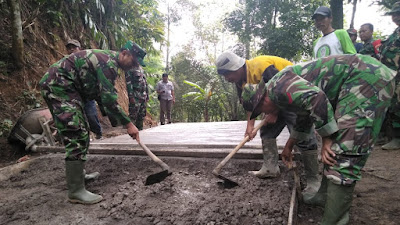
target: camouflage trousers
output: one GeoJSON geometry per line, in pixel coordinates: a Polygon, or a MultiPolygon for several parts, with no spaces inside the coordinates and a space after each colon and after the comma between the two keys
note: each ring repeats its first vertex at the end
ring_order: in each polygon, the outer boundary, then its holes
{"type": "Polygon", "coordinates": [[[85,161],[89,143],[89,126],[84,111],[84,105],[83,100],[71,81],[64,79],[60,76],[58,81],[50,86],[42,85],[41,93],[48,106],[48,107],[52,114],[55,125],[62,140],[66,152],[65,159],[68,160],[81,160],[85,161]]]}
{"type": "Polygon", "coordinates": [[[337,121],[340,130],[332,136],[333,144],[331,148],[336,154],[336,158],[337,164],[333,166],[324,165],[324,175],[335,184],[342,185],[350,185],[361,179],[361,170],[365,165],[377,139],[379,133],[394,92],[394,81],[384,89],[378,92],[372,97],[362,103],[352,111],[347,114],[340,117],[337,121]]]}
{"type": "Polygon", "coordinates": [[[392,103],[388,111],[388,115],[390,122],[392,126],[392,132],[391,136],[396,138],[400,138],[400,82],[397,82],[395,93],[393,99],[392,98],[392,103]]]}
{"type": "Polygon", "coordinates": [[[147,106],[146,102],[139,102],[135,104],[129,104],[129,116],[131,120],[139,130],[143,130],[143,125],[144,119],[146,115],[146,106],[147,106]]]}
{"type": "MultiPolygon", "coordinates": [[[[296,117],[297,117],[296,113],[290,111],[282,110],[281,110],[278,115],[277,121],[273,124],[268,124],[265,126],[261,127],[260,132],[260,137],[263,139],[276,139],[282,131],[286,125],[290,133],[292,131],[296,122],[296,117]]],[[[296,145],[301,152],[306,151],[313,150],[317,150],[318,148],[318,143],[315,134],[314,129],[312,129],[312,135],[311,135],[309,140],[301,141],[297,142],[296,145]]]]}

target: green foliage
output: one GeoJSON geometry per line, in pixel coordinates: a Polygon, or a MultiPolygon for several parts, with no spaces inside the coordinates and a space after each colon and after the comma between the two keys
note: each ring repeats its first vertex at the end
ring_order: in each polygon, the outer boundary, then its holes
{"type": "Polygon", "coordinates": [[[4,119],[0,124],[0,137],[7,137],[9,134],[13,126],[13,125],[12,121],[8,119],[4,119]]]}
{"type": "Polygon", "coordinates": [[[22,94],[17,98],[27,110],[38,108],[42,107],[41,106],[41,98],[39,92],[35,90],[23,90],[22,94]]]}
{"type": "Polygon", "coordinates": [[[314,27],[311,17],[314,10],[320,5],[324,5],[327,1],[323,0],[316,0],[312,1],[306,0],[282,1],[278,0],[269,1],[267,5],[265,1],[246,0],[244,7],[233,12],[224,19],[224,23],[227,29],[233,33],[239,36],[239,40],[244,43],[254,40],[259,40],[260,44],[260,48],[256,54],[266,54],[279,56],[291,60],[298,61],[303,55],[310,56],[312,53],[312,43],[320,33],[314,27]]]}
{"type": "Polygon", "coordinates": [[[174,106],[173,115],[174,121],[185,121],[189,122],[210,121],[220,121],[245,119],[245,113],[239,103],[235,89],[233,85],[224,81],[216,72],[215,66],[208,66],[194,59],[191,53],[190,47],[186,47],[185,50],[177,54],[171,61],[172,67],[170,74],[174,78],[176,102],[174,106]]]}

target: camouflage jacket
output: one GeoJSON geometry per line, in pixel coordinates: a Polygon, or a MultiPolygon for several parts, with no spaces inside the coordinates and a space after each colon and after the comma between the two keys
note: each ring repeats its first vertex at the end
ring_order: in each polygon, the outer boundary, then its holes
{"type": "Polygon", "coordinates": [[[336,120],[344,116],[349,112],[353,110],[366,100],[375,95],[379,91],[384,88],[394,79],[395,71],[388,68],[372,57],[357,54],[355,55],[340,55],[321,58],[304,64],[300,64],[286,68],[269,80],[266,86],[270,98],[279,108],[295,112],[298,116],[294,130],[291,134],[291,137],[302,140],[308,138],[313,124],[318,132],[322,137],[330,135],[347,125],[345,124],[337,124],[336,120]]]}
{"type": "Polygon", "coordinates": [[[373,43],[376,40],[371,39],[370,40],[364,43],[363,46],[359,52],[359,53],[364,55],[368,55],[377,59],[379,59],[379,56],[376,54],[375,49],[373,43]]]}
{"type": "Polygon", "coordinates": [[[127,90],[129,101],[130,104],[134,104],[146,102],[149,100],[148,91],[148,86],[147,82],[146,77],[142,68],[140,67],[138,68],[134,68],[125,73],[126,79],[127,90]]]}
{"type": "Polygon", "coordinates": [[[118,97],[114,87],[115,81],[118,75],[118,64],[117,60],[120,53],[114,51],[93,49],[91,50],[84,50],[70,55],[62,59],[51,66],[40,82],[41,85],[49,86],[55,96],[58,88],[62,88],[67,83],[59,83],[60,79],[56,78],[61,76],[70,82],[69,85],[73,85],[75,90],[77,91],[84,102],[95,99],[99,104],[103,106],[105,111],[108,116],[110,121],[113,126],[124,125],[130,122],[129,118],[124,112],[117,102],[118,97]]]}
{"type": "Polygon", "coordinates": [[[381,56],[380,61],[387,66],[392,69],[398,72],[399,72],[400,58],[400,27],[397,27],[393,34],[391,34],[387,40],[383,41],[380,47],[380,54],[381,56]]]}

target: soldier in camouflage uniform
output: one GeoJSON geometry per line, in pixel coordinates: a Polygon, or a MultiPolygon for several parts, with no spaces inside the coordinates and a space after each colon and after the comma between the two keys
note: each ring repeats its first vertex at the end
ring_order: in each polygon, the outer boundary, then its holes
{"type": "MultiPolygon", "coordinates": [[[[386,14],[391,15],[394,23],[398,26],[392,34],[391,34],[387,40],[383,41],[379,49],[381,56],[381,62],[393,70],[397,71],[396,82],[398,87],[400,84],[400,74],[399,76],[400,68],[400,2],[396,2],[393,6],[391,11],[386,14]]],[[[397,90],[400,90],[400,88],[396,88],[395,98],[394,96],[393,100],[394,100],[391,107],[389,109],[388,116],[392,126],[392,140],[388,143],[382,146],[382,149],[387,150],[400,150],[400,94],[397,90]]]]}
{"type": "Polygon", "coordinates": [[[324,176],[317,194],[310,198],[304,198],[305,203],[320,205],[325,207],[322,224],[347,224],[349,220],[349,210],[356,181],[361,180],[361,170],[364,166],[377,138],[387,109],[390,105],[395,86],[394,78],[396,73],[372,57],[357,54],[331,56],[306,63],[288,67],[271,78],[266,84],[262,80],[258,87],[247,85],[243,93],[244,106],[252,111],[252,119],[262,112],[268,113],[278,110],[294,111],[297,115],[296,124],[282,153],[282,159],[286,164],[292,160],[292,149],[295,142],[307,138],[313,125],[323,139],[321,152],[322,160],[324,164],[324,176]]]}
{"type": "Polygon", "coordinates": [[[380,45],[380,40],[374,40],[372,34],[373,36],[374,27],[372,24],[368,23],[361,25],[359,32],[360,34],[360,38],[363,42],[363,46],[359,52],[359,53],[364,55],[368,55],[377,59],[379,59],[379,53],[377,49],[378,45],[380,45]]]}
{"type": "MultiPolygon", "coordinates": [[[[146,77],[142,68],[138,67],[128,71],[126,74],[126,78],[127,90],[129,101],[129,116],[131,120],[136,126],[139,130],[143,130],[143,125],[144,119],[146,115],[146,105],[149,99],[148,93],[148,86],[147,82],[146,77]]],[[[146,66],[143,63],[142,66],[146,66]]]]}
{"type": "MultiPolygon", "coordinates": [[[[224,52],[218,57],[216,62],[217,68],[217,72],[230,82],[235,83],[240,100],[243,87],[246,83],[257,84],[263,79],[267,80],[286,67],[294,64],[280,57],[265,55],[256,57],[250,60],[246,60],[231,52],[224,52]]],[[[248,171],[252,174],[260,178],[266,178],[277,177],[280,173],[278,148],[276,139],[286,125],[290,133],[296,121],[296,113],[282,111],[276,114],[268,114],[267,124],[260,129],[260,134],[262,142],[263,164],[260,170],[256,171],[248,171]]],[[[312,135],[309,140],[298,142],[297,146],[301,153],[305,171],[307,185],[303,191],[303,195],[313,195],[318,191],[320,183],[319,168],[317,147],[317,141],[315,135],[312,135]]],[[[255,119],[249,120],[250,114],[248,112],[247,127],[244,135],[249,137],[251,141],[256,134],[253,134],[255,119]]]]}
{"type": "Polygon", "coordinates": [[[139,131],[130,121],[129,117],[125,114],[117,102],[117,95],[114,85],[115,80],[118,76],[118,67],[126,71],[136,66],[139,66],[138,61],[142,61],[146,53],[137,45],[130,41],[118,52],[105,50],[85,50],[74,53],[62,59],[50,67],[40,82],[41,93],[47,104],[52,114],[57,129],[65,146],[66,154],[65,158],[66,168],[66,174],[68,190],[68,200],[74,203],[89,204],[93,204],[102,200],[101,196],[90,192],[85,189],[84,180],[84,165],[89,144],[89,127],[84,114],[84,103],[94,99],[102,106],[107,114],[112,126],[123,125],[127,128],[127,133],[139,142],[139,131]]]}

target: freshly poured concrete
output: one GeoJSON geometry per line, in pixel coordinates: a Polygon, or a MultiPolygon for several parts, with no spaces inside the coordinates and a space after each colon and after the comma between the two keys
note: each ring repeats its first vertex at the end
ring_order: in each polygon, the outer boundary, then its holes
{"type": "MultiPolygon", "coordinates": [[[[243,139],[247,121],[229,121],[227,122],[210,122],[188,123],[177,123],[158,126],[140,131],[140,138],[141,142],[149,146],[170,148],[168,147],[203,148],[233,148],[239,144],[243,139]]],[[[91,146],[118,146],[122,145],[133,146],[139,146],[128,134],[125,135],[117,136],[98,141],[92,141],[91,146]]],[[[261,141],[259,131],[255,138],[251,141],[246,143],[243,148],[260,149],[261,147],[261,141]]],[[[280,148],[283,148],[289,136],[289,131],[285,128],[278,137],[277,141],[280,148]]],[[[261,121],[257,121],[256,125],[260,122],[261,121]]]]}

